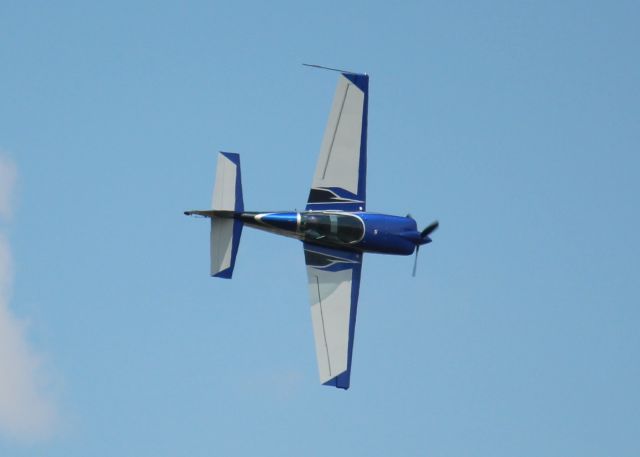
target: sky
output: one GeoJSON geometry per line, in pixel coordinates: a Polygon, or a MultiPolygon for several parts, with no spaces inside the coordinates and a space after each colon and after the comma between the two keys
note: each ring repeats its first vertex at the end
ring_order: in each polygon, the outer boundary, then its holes
{"type": "Polygon", "coordinates": [[[0,456],[404,455],[409,456],[636,456],[640,454],[640,242],[636,233],[640,223],[640,60],[640,3],[631,1],[274,2],[35,2],[0,3],[0,456]],[[302,249],[297,241],[245,229],[232,281],[208,277],[208,223],[182,215],[183,210],[209,208],[217,150],[240,154],[246,210],[289,210],[304,207],[336,82],[336,74],[302,67],[303,61],[370,74],[368,210],[403,215],[410,212],[421,227],[438,218],[441,226],[421,252],[417,277],[411,278],[412,258],[368,254],[364,259],[350,390],[344,391],[319,385],[302,249]]]}

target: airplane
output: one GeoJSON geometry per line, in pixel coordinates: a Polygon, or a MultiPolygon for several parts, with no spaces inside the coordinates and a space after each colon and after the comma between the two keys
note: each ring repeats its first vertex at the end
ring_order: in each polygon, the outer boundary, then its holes
{"type": "Polygon", "coordinates": [[[186,211],[186,215],[200,216],[211,219],[210,245],[211,276],[230,279],[233,273],[242,230],[246,226],[297,239],[302,242],[307,270],[309,294],[318,368],[321,384],[347,390],[350,384],[354,337],[363,253],[406,255],[415,254],[413,273],[415,277],[419,247],[432,241],[430,235],[439,227],[437,220],[420,231],[411,215],[403,217],[366,211],[367,124],[368,116],[369,75],[311,65],[339,72],[338,82],[305,210],[295,211],[252,212],[244,210],[239,153],[219,152],[211,209],[186,211]]]}

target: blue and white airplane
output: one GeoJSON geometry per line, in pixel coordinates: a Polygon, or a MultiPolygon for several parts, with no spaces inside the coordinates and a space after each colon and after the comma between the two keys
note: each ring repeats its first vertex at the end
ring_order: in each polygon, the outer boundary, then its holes
{"type": "Polygon", "coordinates": [[[409,214],[405,217],[366,212],[367,125],[369,75],[341,71],[305,210],[301,212],[250,212],[244,210],[239,154],[224,152],[219,153],[211,210],[185,211],[186,215],[204,216],[211,219],[210,252],[212,276],[224,278],[232,277],[242,230],[244,225],[302,241],[307,269],[310,300],[318,368],[322,384],[349,389],[358,297],[363,256],[365,252],[402,255],[416,254],[413,272],[414,276],[420,246],[431,242],[430,234],[439,226],[437,220],[420,232],[414,219],[409,214]]]}

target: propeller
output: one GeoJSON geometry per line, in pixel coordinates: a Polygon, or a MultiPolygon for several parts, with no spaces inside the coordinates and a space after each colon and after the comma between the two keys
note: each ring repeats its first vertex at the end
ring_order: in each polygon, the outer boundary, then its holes
{"type": "Polygon", "coordinates": [[[421,238],[424,239],[430,235],[432,233],[439,227],[439,223],[438,221],[434,221],[421,232],[421,238]]]}
{"type": "Polygon", "coordinates": [[[417,265],[419,249],[420,245],[417,245],[416,248],[414,260],[413,270],[412,273],[412,277],[415,277],[416,275],[417,265]]]}
{"type": "Polygon", "coordinates": [[[420,234],[420,238],[416,245],[415,255],[412,276],[415,277],[416,275],[417,266],[419,250],[420,246],[427,243],[431,241],[428,237],[432,233],[437,229],[439,225],[439,221],[434,221],[424,229],[422,231],[420,234]]]}

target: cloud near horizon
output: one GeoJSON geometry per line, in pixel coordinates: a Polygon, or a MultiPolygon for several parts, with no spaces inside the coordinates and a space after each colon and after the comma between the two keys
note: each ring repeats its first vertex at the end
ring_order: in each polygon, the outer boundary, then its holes
{"type": "Polygon", "coordinates": [[[54,400],[44,389],[46,377],[42,367],[42,359],[36,354],[28,343],[25,322],[15,317],[9,308],[13,274],[13,267],[10,246],[3,225],[10,220],[12,213],[13,192],[17,178],[17,170],[15,164],[7,158],[0,155],[0,435],[22,441],[37,441],[50,437],[54,430],[57,417],[54,400]]]}

